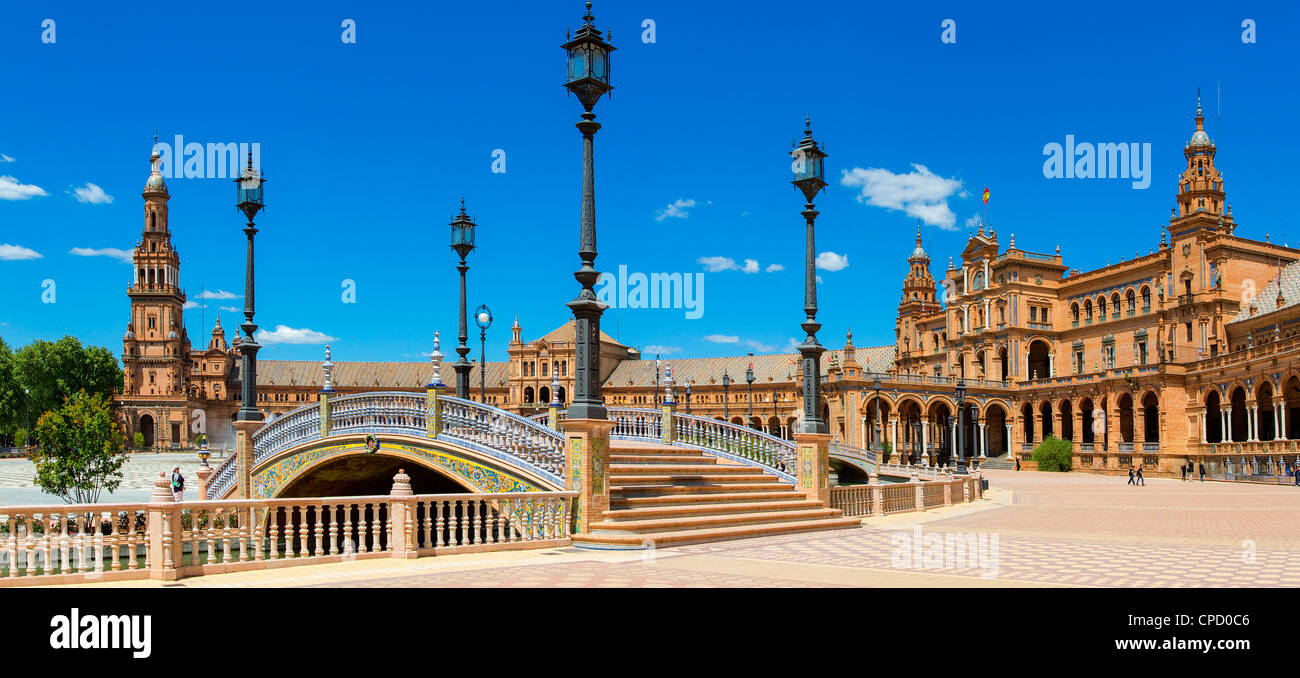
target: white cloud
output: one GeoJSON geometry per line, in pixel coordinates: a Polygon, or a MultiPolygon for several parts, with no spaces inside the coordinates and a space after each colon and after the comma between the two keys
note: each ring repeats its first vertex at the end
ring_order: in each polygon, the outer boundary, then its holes
{"type": "Polygon", "coordinates": [[[824,281],[821,275],[816,275],[815,278],[817,283],[819,284],[824,282],[824,281]]]}
{"type": "Polygon", "coordinates": [[[12,244],[5,244],[0,244],[0,260],[10,261],[23,260],[27,260],[43,258],[44,256],[32,249],[12,244]]]}
{"type": "Polygon", "coordinates": [[[664,209],[658,212],[655,219],[660,222],[669,217],[676,218],[685,218],[690,215],[685,209],[692,208],[698,203],[693,199],[678,199],[670,204],[664,209]]]}
{"type": "Polygon", "coordinates": [[[980,214],[973,214],[964,221],[964,226],[968,228],[975,228],[979,226],[982,220],[980,214]]]}
{"type": "Polygon", "coordinates": [[[697,263],[703,265],[708,272],[718,272],[728,270],[733,270],[737,268],[735,261],[731,258],[719,256],[712,256],[710,257],[701,257],[697,259],[697,263]]]}
{"type": "Polygon", "coordinates": [[[74,194],[78,202],[94,204],[107,204],[112,203],[113,197],[104,192],[102,188],[93,183],[88,182],[83,187],[74,189],[74,194]]]}
{"type": "Polygon", "coordinates": [[[681,352],[682,348],[677,346],[655,345],[647,345],[644,350],[643,355],[648,355],[652,354],[657,355],[666,355],[681,352]]]}
{"type": "Polygon", "coordinates": [[[786,352],[797,352],[800,343],[797,339],[793,338],[789,338],[786,347],[786,352]]]}
{"type": "Polygon", "coordinates": [[[241,309],[235,307],[229,306],[220,306],[220,310],[236,313],[241,312],[241,309]]]}
{"type": "Polygon", "coordinates": [[[208,306],[205,304],[200,304],[195,301],[191,300],[187,300],[182,308],[186,310],[202,308],[206,308],[208,306]]]}
{"type": "Polygon", "coordinates": [[[734,335],[724,335],[715,334],[704,337],[705,340],[714,343],[734,344],[739,342],[739,337],[734,335]]]}
{"type": "Polygon", "coordinates": [[[759,265],[756,259],[745,259],[744,261],[743,272],[747,274],[757,273],[759,270],[759,265]]]}
{"type": "Polygon", "coordinates": [[[329,341],[334,341],[338,339],[320,332],[305,328],[299,329],[289,327],[285,325],[277,325],[274,331],[260,331],[256,333],[255,338],[260,344],[319,344],[329,341]]]}
{"type": "Polygon", "coordinates": [[[132,263],[133,259],[133,255],[130,251],[114,248],[103,248],[99,249],[89,248],[74,247],[68,253],[78,256],[92,257],[93,256],[104,256],[113,258],[125,263],[132,263]]]}
{"type": "Polygon", "coordinates": [[[747,340],[742,343],[748,347],[755,351],[762,353],[772,352],[776,348],[772,346],[756,340],[747,340]]]}
{"type": "Polygon", "coordinates": [[[204,289],[198,298],[207,299],[235,299],[241,296],[221,289],[215,292],[204,289]]]}
{"type": "Polygon", "coordinates": [[[0,162],[14,162],[15,160],[14,158],[5,154],[0,154],[0,162]]]}
{"type": "Polygon", "coordinates": [[[765,268],[765,272],[769,273],[783,271],[785,266],[778,264],[772,264],[765,268]]]}
{"type": "Polygon", "coordinates": [[[843,255],[830,251],[826,251],[818,254],[816,260],[816,268],[833,272],[839,271],[849,266],[849,261],[847,255],[843,255]]]}
{"type": "Polygon", "coordinates": [[[841,185],[859,188],[858,201],[869,205],[904,211],[908,215],[945,230],[955,230],[956,216],[946,203],[950,197],[967,197],[960,180],[942,177],[931,172],[924,165],[912,163],[913,171],[905,174],[896,174],[884,168],[855,168],[843,171],[841,185]]]}
{"type": "Polygon", "coordinates": [[[0,176],[0,200],[24,200],[34,197],[48,195],[45,190],[35,185],[21,184],[18,180],[11,176],[0,176]]]}

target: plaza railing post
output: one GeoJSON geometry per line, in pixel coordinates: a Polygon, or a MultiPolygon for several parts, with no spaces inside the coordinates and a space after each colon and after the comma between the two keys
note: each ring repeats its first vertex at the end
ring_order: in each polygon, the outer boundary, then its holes
{"type": "Polygon", "coordinates": [[[331,401],[334,394],[334,390],[326,391],[322,390],[319,395],[320,400],[319,405],[320,431],[320,437],[325,438],[329,436],[332,428],[331,415],[331,401]]]}
{"type": "Polygon", "coordinates": [[[150,579],[172,581],[179,578],[178,568],[180,564],[181,554],[179,535],[180,521],[180,509],[175,502],[166,472],[160,471],[148,504],[146,530],[150,579]]]}
{"type": "Polygon", "coordinates": [[[574,532],[581,535],[589,532],[589,525],[601,519],[604,511],[608,510],[610,501],[607,479],[610,435],[616,422],[606,419],[570,419],[565,420],[564,432],[566,456],[565,476],[566,490],[578,492],[574,514],[574,532]]]}
{"type": "Polygon", "coordinates": [[[944,506],[951,506],[953,502],[952,499],[952,479],[950,475],[942,481],[944,486],[944,506]]]}
{"type": "Polygon", "coordinates": [[[391,558],[410,559],[418,557],[418,544],[416,538],[416,501],[414,500],[410,476],[401,468],[394,477],[389,500],[389,518],[391,525],[392,544],[390,550],[391,558]]]}
{"type": "Polygon", "coordinates": [[[214,470],[205,463],[196,470],[196,475],[198,479],[198,498],[201,500],[209,500],[209,485],[208,481],[214,470]]]}
{"type": "Polygon", "coordinates": [[[666,444],[672,444],[675,439],[675,426],[674,417],[676,406],[675,402],[670,400],[664,402],[662,406],[662,442],[666,444]]]}
{"type": "Polygon", "coordinates": [[[263,421],[245,420],[236,420],[232,424],[236,431],[236,440],[235,449],[238,481],[236,491],[236,498],[251,498],[251,486],[252,468],[254,461],[254,452],[253,433],[263,425],[263,421]]]}
{"type": "Polygon", "coordinates": [[[871,501],[871,515],[876,516],[880,516],[884,515],[883,495],[883,487],[880,483],[878,473],[871,473],[869,476],[869,489],[871,501]]]}
{"type": "Polygon", "coordinates": [[[917,470],[914,466],[911,471],[910,482],[914,487],[915,492],[914,496],[915,508],[916,511],[922,511],[924,508],[924,487],[917,470]]]}
{"type": "Polygon", "coordinates": [[[794,434],[797,448],[797,489],[804,493],[806,497],[827,504],[829,497],[829,454],[828,447],[831,437],[829,433],[819,433],[802,432],[794,434]]]}
{"type": "Polygon", "coordinates": [[[442,427],[442,407],[440,399],[445,394],[445,386],[439,383],[429,385],[426,390],[426,434],[428,438],[436,438],[439,434],[442,427]]]}

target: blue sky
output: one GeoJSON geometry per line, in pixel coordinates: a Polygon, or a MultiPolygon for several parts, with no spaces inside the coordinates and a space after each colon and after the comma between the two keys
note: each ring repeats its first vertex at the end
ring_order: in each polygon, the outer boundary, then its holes
{"type": "MultiPolygon", "coordinates": [[[[1293,201],[1298,93],[1293,83],[1300,13],[1294,3],[1092,3],[1078,10],[1045,3],[603,2],[594,4],[597,28],[613,30],[615,95],[597,105],[597,198],[600,271],[705,273],[705,313],[689,321],[682,309],[609,309],[603,329],[650,354],[701,356],[787,350],[802,318],[803,201],[789,184],[790,144],[811,114],[815,136],[827,147],[829,188],[818,200],[818,252],[832,253],[819,290],[823,343],[838,347],[851,326],[858,345],[893,344],[895,310],[919,215],[936,274],[960,251],[987,185],[989,223],[1024,249],[1049,253],[1059,243],[1068,265],[1085,270],[1152,248],[1167,220],[1199,87],[1241,235],[1300,243],[1300,231],[1282,216],[1293,201]],[[1080,141],[1151,143],[1152,181],[1145,191],[1124,180],[1044,178],[1043,147],[1070,134],[1080,141]],[[944,19],[956,21],[956,44],[941,43],[944,19]],[[737,269],[706,272],[714,257],[731,258],[737,269]],[[1244,19],[1255,21],[1257,43],[1242,43],[1244,19]],[[655,21],[655,43],[642,42],[644,19],[655,21]],[[844,173],[873,180],[845,186],[844,173]]],[[[497,318],[488,338],[489,359],[502,359],[515,315],[532,338],[566,321],[576,284],[581,146],[575,123],[582,108],[562,89],[564,28],[580,25],[582,2],[364,3],[6,3],[0,7],[0,62],[6,64],[0,113],[0,333],[11,345],[69,334],[120,353],[132,267],[110,256],[77,256],[73,248],[130,250],[139,235],[152,134],[202,142],[259,142],[269,183],[258,239],[258,324],[310,342],[269,344],[263,358],[320,359],[328,335],[336,360],[420,360],[441,329],[446,353],[456,340],[456,276],[447,225],[462,193],[479,226],[479,248],[470,255],[469,306],[488,303],[497,318]],[[357,304],[340,301],[344,279],[356,281],[357,304]],[[356,21],[356,44],[342,43],[343,19],[356,21]],[[41,303],[45,279],[56,281],[56,303],[41,303]],[[55,20],[55,44],[40,41],[46,18],[55,20]],[[505,150],[506,172],[491,172],[495,149],[505,150]]],[[[171,226],[189,299],[207,306],[185,312],[190,339],[201,348],[217,315],[232,329],[242,299],[199,299],[203,290],[243,294],[243,238],[229,179],[169,179],[171,226]]]]}

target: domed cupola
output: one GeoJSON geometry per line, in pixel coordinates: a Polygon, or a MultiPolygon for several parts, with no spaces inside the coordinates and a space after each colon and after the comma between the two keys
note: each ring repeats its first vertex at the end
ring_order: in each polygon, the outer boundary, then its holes
{"type": "Polygon", "coordinates": [[[153,195],[158,195],[170,197],[161,170],[161,157],[158,151],[157,142],[157,137],[155,134],[155,144],[150,158],[151,162],[151,173],[147,180],[143,193],[144,198],[153,195]]]}

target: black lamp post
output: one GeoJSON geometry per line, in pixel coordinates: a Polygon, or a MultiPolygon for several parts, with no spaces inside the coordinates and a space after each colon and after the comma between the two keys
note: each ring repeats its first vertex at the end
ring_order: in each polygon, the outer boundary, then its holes
{"type": "Polygon", "coordinates": [[[579,256],[582,262],[574,277],[582,287],[577,298],[567,304],[573,311],[575,322],[575,369],[574,396],[568,410],[569,419],[607,419],[607,412],[600,394],[599,355],[599,321],[605,305],[598,301],[593,287],[600,275],[594,267],[597,250],[594,196],[594,166],[593,151],[594,135],[601,127],[592,111],[599,98],[614,88],[610,83],[610,54],[615,48],[602,39],[602,34],[592,25],[591,4],[588,0],[584,17],[585,24],[563,46],[567,55],[567,89],[578,98],[585,109],[577,126],[583,137],[583,185],[579,256]]]}
{"type": "Polygon", "coordinates": [[[657,354],[654,361],[655,369],[654,388],[652,392],[652,405],[657,409],[659,404],[658,395],[659,391],[658,391],[660,380],[660,366],[661,362],[658,354],[657,354]]]}
{"type": "Polygon", "coordinates": [[[26,439],[24,441],[23,447],[26,448],[31,447],[32,433],[30,429],[29,411],[30,389],[25,387],[24,390],[24,404],[25,408],[24,429],[26,439]]]}
{"type": "Polygon", "coordinates": [[[239,346],[241,357],[241,406],[235,417],[240,421],[261,421],[264,417],[257,407],[256,353],[260,347],[254,339],[257,326],[254,322],[255,306],[254,239],[257,230],[254,223],[254,216],[264,208],[264,178],[259,170],[255,170],[252,165],[252,150],[248,152],[247,164],[240,177],[234,179],[237,186],[237,208],[247,217],[247,224],[243,230],[247,237],[246,254],[246,275],[244,312],[245,322],[240,326],[244,333],[244,339],[239,346]]]}
{"type": "Polygon", "coordinates": [[[964,458],[964,449],[962,444],[963,422],[965,406],[966,388],[965,383],[963,379],[958,379],[955,388],[957,403],[956,442],[956,455],[958,462],[964,458]]]}
{"type": "MultiPolygon", "coordinates": [[[[954,418],[951,414],[946,417],[947,427],[949,431],[954,431],[954,418]]],[[[951,458],[955,449],[955,442],[950,433],[949,438],[949,457],[951,458]]]]}
{"type": "Polygon", "coordinates": [[[724,374],[722,378],[722,384],[724,391],[724,418],[729,419],[729,398],[728,393],[731,380],[724,367],[724,374]]]}
{"type": "Polygon", "coordinates": [[[685,413],[690,415],[691,411],[691,407],[690,405],[691,401],[692,389],[689,381],[685,389],[685,413]]]}
{"type": "Polygon", "coordinates": [[[824,158],[828,155],[821,150],[811,134],[810,120],[806,119],[805,136],[797,144],[792,154],[794,177],[792,184],[800,189],[806,198],[805,208],[802,213],[806,222],[805,255],[805,308],[806,318],[801,327],[807,335],[803,343],[798,348],[802,358],[803,384],[803,432],[823,434],[828,432],[827,423],[821,419],[819,410],[820,396],[820,357],[825,349],[818,344],[815,334],[821,325],[815,319],[817,309],[816,290],[814,222],[817,215],[813,201],[817,194],[827,185],[824,179],[824,158]]]}
{"type": "Polygon", "coordinates": [[[748,384],[749,393],[748,394],[748,413],[751,418],[753,417],[753,389],[752,385],[755,380],[755,376],[753,370],[751,361],[748,368],[747,367],[745,378],[748,384]]]}
{"type": "Polygon", "coordinates": [[[480,401],[486,404],[485,387],[485,370],[486,366],[485,355],[485,337],[487,329],[490,328],[493,318],[489,308],[484,303],[476,309],[475,321],[480,329],[481,346],[480,369],[480,401]]]}
{"type": "Polygon", "coordinates": [[[457,269],[459,273],[459,327],[457,352],[461,358],[452,365],[456,375],[456,398],[469,399],[469,373],[473,369],[467,358],[471,350],[467,344],[468,334],[466,312],[466,274],[468,270],[466,258],[475,247],[475,235],[476,225],[466,213],[462,197],[459,214],[450,222],[451,230],[451,248],[461,257],[457,269]]]}

